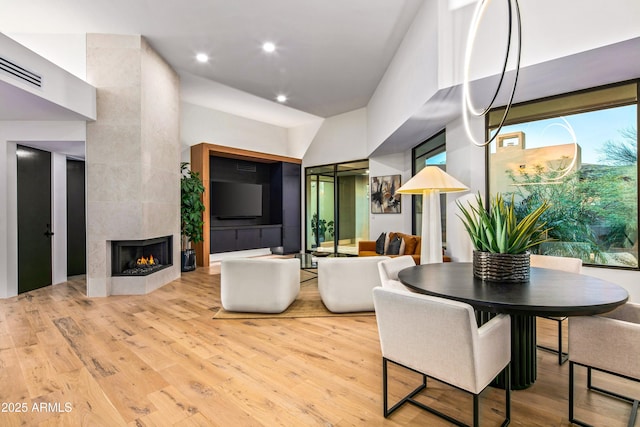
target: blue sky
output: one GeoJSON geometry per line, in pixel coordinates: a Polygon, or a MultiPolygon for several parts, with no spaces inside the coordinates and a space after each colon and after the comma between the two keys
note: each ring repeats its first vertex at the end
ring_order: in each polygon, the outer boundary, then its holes
{"type": "MultiPolygon", "coordinates": [[[[596,150],[607,140],[623,140],[619,130],[637,127],[637,108],[635,104],[627,106],[571,115],[564,117],[575,133],[577,141],[582,150],[582,163],[600,163],[602,154],[596,150]]],[[[500,133],[503,134],[518,131],[524,131],[526,140],[526,148],[530,148],[571,143],[572,138],[569,132],[563,127],[565,123],[560,117],[528,123],[504,126],[500,133]]],[[[495,152],[495,146],[493,142],[491,152],[495,152]]]]}

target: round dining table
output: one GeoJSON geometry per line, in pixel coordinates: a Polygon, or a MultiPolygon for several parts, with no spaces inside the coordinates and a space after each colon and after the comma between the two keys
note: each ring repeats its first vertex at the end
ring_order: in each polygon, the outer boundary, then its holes
{"type": "MultiPolygon", "coordinates": [[[[536,358],[536,316],[585,316],[605,313],[628,301],[628,293],[622,286],[594,277],[557,270],[531,267],[529,281],[514,283],[485,281],[474,277],[472,263],[447,263],[425,264],[407,268],[400,271],[398,277],[403,284],[413,291],[433,296],[457,300],[471,305],[476,311],[479,324],[485,323],[500,312],[511,315],[511,351],[512,389],[526,389],[534,383],[537,375],[536,358]]],[[[494,385],[504,386],[504,379],[498,378],[494,385]]]]}

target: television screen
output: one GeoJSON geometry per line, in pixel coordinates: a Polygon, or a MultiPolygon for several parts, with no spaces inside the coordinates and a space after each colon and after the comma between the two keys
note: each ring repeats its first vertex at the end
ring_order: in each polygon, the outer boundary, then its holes
{"type": "Polygon", "coordinates": [[[221,218],[249,218],[262,216],[262,185],[256,184],[216,181],[212,181],[211,190],[211,215],[221,218]]]}

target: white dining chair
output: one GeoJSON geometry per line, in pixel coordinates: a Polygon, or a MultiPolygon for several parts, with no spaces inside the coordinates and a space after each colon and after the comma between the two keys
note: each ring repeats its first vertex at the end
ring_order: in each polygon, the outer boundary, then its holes
{"type": "MultiPolygon", "coordinates": [[[[582,267],[582,260],[578,258],[538,255],[532,254],[530,257],[530,266],[535,267],[553,269],[580,274],[582,267]]],[[[562,329],[563,322],[568,318],[565,316],[539,316],[546,319],[551,320],[556,322],[558,327],[558,349],[541,345],[537,345],[538,348],[558,355],[558,364],[562,366],[568,359],[568,352],[563,352],[563,334],[562,329]]],[[[559,282],[557,286],[563,286],[559,282]]]]}
{"type": "Polygon", "coordinates": [[[427,387],[427,376],[446,383],[473,395],[473,426],[479,426],[479,395],[500,372],[504,371],[506,377],[504,422],[500,425],[505,426],[510,423],[510,359],[511,355],[510,334],[510,315],[499,314],[481,327],[477,326],[473,308],[466,303],[399,290],[378,287],[373,290],[375,308],[383,360],[383,413],[386,418],[405,403],[410,403],[458,425],[466,425],[450,416],[413,398],[427,387]],[[388,401],[388,361],[423,375],[422,383],[405,397],[389,408],[388,401]]]}
{"type": "Polygon", "coordinates": [[[413,256],[406,255],[387,259],[379,262],[378,265],[378,269],[380,277],[380,281],[383,288],[393,288],[403,290],[407,290],[409,289],[398,280],[398,272],[406,268],[416,266],[413,256]]]}
{"type": "Polygon", "coordinates": [[[627,303],[604,315],[571,317],[569,321],[569,343],[571,351],[569,358],[570,365],[569,374],[569,418],[572,423],[584,426],[590,425],[575,418],[574,401],[575,365],[579,365],[587,368],[587,389],[632,403],[631,413],[628,425],[634,426],[639,406],[638,396],[632,397],[625,396],[614,391],[602,388],[593,384],[592,369],[640,383],[640,304],[627,303]]]}

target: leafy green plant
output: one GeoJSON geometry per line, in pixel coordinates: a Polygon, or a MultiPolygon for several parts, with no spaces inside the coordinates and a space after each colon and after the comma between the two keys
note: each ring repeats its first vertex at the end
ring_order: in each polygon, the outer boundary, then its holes
{"type": "MultiPolygon", "coordinates": [[[[515,207],[517,217],[522,217],[539,206],[542,200],[548,200],[553,206],[540,217],[550,228],[549,237],[555,241],[552,245],[541,245],[539,249],[546,255],[577,257],[582,259],[585,263],[610,264],[611,260],[607,258],[607,253],[623,248],[636,257],[637,252],[633,248],[637,233],[637,198],[635,193],[637,186],[637,177],[635,166],[622,166],[617,164],[622,162],[609,159],[615,166],[583,164],[581,168],[566,175],[566,177],[552,185],[540,185],[544,180],[544,176],[552,176],[558,172],[548,165],[535,165],[530,173],[519,171],[505,171],[514,185],[514,194],[519,201],[515,207]],[[573,242],[577,245],[561,245],[562,242],[573,242]]],[[[558,167],[562,170],[567,165],[562,162],[558,167]]],[[[611,155],[618,159],[618,154],[611,155]]]]}
{"type": "Polygon", "coordinates": [[[202,195],[205,190],[204,186],[197,172],[188,170],[188,162],[181,162],[181,220],[182,250],[188,249],[189,243],[197,243],[203,241],[203,214],[205,207],[202,201],[202,195]]]}
{"type": "Polygon", "coordinates": [[[319,236],[324,240],[325,235],[328,231],[332,238],[334,234],[334,221],[332,220],[328,222],[324,219],[319,219],[317,213],[313,213],[311,221],[311,225],[312,233],[316,241],[316,245],[320,243],[319,236]]]}
{"type": "Polygon", "coordinates": [[[534,210],[518,221],[514,208],[514,198],[507,204],[500,193],[491,199],[487,209],[484,204],[479,192],[476,198],[476,205],[469,203],[468,208],[457,202],[463,216],[459,216],[463,223],[469,235],[476,250],[486,252],[509,254],[520,254],[525,252],[531,247],[550,240],[546,235],[549,229],[545,228],[546,222],[539,223],[540,216],[549,209],[550,205],[546,200],[534,210]]]}

